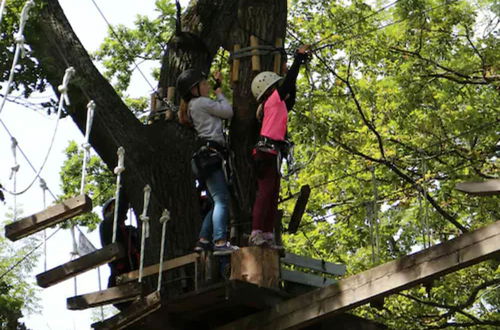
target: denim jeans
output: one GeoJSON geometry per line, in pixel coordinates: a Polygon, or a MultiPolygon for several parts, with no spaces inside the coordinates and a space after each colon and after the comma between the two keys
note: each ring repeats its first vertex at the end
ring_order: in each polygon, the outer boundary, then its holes
{"type": "Polygon", "coordinates": [[[209,195],[212,201],[212,208],[206,215],[203,221],[200,233],[200,238],[204,238],[208,240],[218,241],[221,240],[226,240],[227,232],[227,224],[229,216],[229,208],[230,196],[223,170],[219,169],[210,174],[205,181],[209,195]]]}

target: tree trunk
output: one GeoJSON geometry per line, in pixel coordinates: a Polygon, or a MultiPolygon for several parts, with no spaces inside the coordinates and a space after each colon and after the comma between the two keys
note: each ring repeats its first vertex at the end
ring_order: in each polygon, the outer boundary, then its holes
{"type": "MultiPolygon", "coordinates": [[[[146,265],[158,262],[161,230],[158,220],[164,208],[169,208],[173,219],[167,227],[167,245],[166,254],[168,258],[184,254],[190,250],[196,239],[201,224],[190,166],[190,159],[194,146],[194,133],[175,122],[162,121],[146,126],[139,122],[125,105],[109,83],[97,70],[69,24],[57,0],[43,0],[41,12],[36,20],[32,20],[27,33],[27,39],[35,56],[42,65],[48,81],[54,86],[60,85],[66,67],[73,66],[77,72],[69,87],[71,103],[67,110],[80,130],[84,133],[86,117],[86,104],[93,99],[97,106],[90,141],[93,147],[112,171],[117,163],[116,149],[122,145],[126,151],[123,183],[136,214],[141,214],[143,205],[143,187],[149,183],[152,188],[152,197],[148,213],[151,220],[151,235],[146,244],[146,265]]],[[[201,52],[167,49],[163,60],[159,87],[174,86],[178,74],[187,67],[196,67],[208,72],[213,57],[221,46],[231,51],[235,43],[244,47],[249,46],[250,33],[261,38],[260,44],[274,45],[275,38],[284,38],[286,19],[286,0],[263,1],[199,0],[189,7],[183,16],[183,30],[192,32],[200,36],[207,46],[208,52],[201,52]]],[[[241,58],[240,81],[233,86],[235,115],[230,128],[231,148],[234,152],[239,196],[237,213],[237,221],[246,223],[248,231],[255,189],[250,153],[258,133],[258,125],[254,117],[256,105],[250,91],[250,84],[255,74],[251,68],[251,57],[241,58]]],[[[272,55],[261,56],[263,70],[272,70],[272,55]]]]}

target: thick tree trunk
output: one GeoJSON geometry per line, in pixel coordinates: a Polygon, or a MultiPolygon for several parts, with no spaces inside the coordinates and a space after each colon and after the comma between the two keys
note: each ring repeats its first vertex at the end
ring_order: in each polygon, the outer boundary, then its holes
{"type": "MultiPolygon", "coordinates": [[[[124,180],[124,185],[136,214],[141,214],[143,205],[143,187],[149,183],[152,188],[152,198],[149,210],[152,228],[146,247],[146,264],[157,263],[160,241],[160,226],[158,220],[164,207],[170,210],[173,219],[168,226],[166,254],[168,258],[184,254],[191,249],[199,230],[201,221],[190,166],[190,159],[193,149],[194,135],[192,131],[182,127],[175,122],[158,122],[148,127],[139,122],[125,105],[109,83],[97,70],[69,24],[57,0],[43,0],[41,11],[37,20],[33,20],[27,31],[27,40],[52,86],[59,86],[66,67],[73,66],[77,73],[69,87],[71,103],[67,110],[80,130],[84,132],[86,117],[86,104],[93,99],[97,106],[90,143],[111,170],[117,163],[116,149],[121,145],[126,149],[124,180]]],[[[286,19],[286,0],[263,1],[199,0],[189,7],[183,16],[184,30],[200,35],[208,49],[208,53],[168,49],[164,56],[159,87],[174,86],[178,74],[187,67],[196,67],[207,71],[216,52],[221,47],[232,51],[234,43],[244,47],[249,46],[250,33],[259,36],[261,44],[273,45],[276,38],[284,38],[286,19]]],[[[255,74],[251,68],[251,57],[241,58],[240,80],[234,87],[234,101],[235,115],[231,125],[231,147],[235,154],[239,196],[237,215],[237,222],[245,222],[248,230],[251,217],[251,209],[255,192],[255,187],[250,153],[258,132],[258,126],[254,116],[256,105],[250,91],[250,84],[255,74]]],[[[263,70],[272,70],[272,55],[261,56],[263,70]]]]}

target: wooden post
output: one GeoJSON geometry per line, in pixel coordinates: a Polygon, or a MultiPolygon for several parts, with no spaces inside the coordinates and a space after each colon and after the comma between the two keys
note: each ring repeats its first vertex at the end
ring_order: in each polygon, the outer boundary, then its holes
{"type": "Polygon", "coordinates": [[[14,241],[35,233],[56,224],[69,219],[73,217],[92,210],[92,201],[87,195],[80,195],[64,201],[56,205],[50,207],[41,212],[37,213],[5,226],[5,236],[11,240],[14,241]]]}
{"type": "Polygon", "coordinates": [[[253,246],[242,248],[232,253],[231,258],[231,280],[239,280],[270,288],[277,288],[279,283],[279,255],[278,251],[273,249],[253,246]]]}
{"type": "MultiPolygon", "coordinates": [[[[233,58],[232,75],[232,82],[235,83],[239,81],[239,75],[240,59],[238,58],[233,58]]],[[[242,47],[238,44],[235,44],[234,47],[233,55],[237,53],[241,48],[242,47]]]]}
{"type": "MultiPolygon", "coordinates": [[[[274,72],[278,74],[278,75],[281,74],[281,52],[280,52],[274,55],[274,72]]],[[[275,47],[278,48],[284,47],[283,46],[283,41],[281,38],[277,38],[275,43],[275,47]]]]}
{"type": "MultiPolygon", "coordinates": [[[[260,55],[259,57],[258,52],[258,50],[257,49],[253,49],[252,52],[255,55],[252,55],[252,70],[257,72],[261,71],[260,55]]],[[[251,47],[258,47],[259,45],[257,37],[252,35],[250,38],[251,47]]]]}

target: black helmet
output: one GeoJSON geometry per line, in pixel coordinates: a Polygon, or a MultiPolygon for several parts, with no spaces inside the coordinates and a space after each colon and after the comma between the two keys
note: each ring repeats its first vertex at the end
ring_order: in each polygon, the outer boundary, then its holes
{"type": "Polygon", "coordinates": [[[197,85],[202,80],[206,79],[206,74],[196,69],[187,69],[180,74],[177,79],[177,90],[181,98],[187,101],[190,99],[189,96],[191,89],[197,85]]]}
{"type": "Polygon", "coordinates": [[[106,216],[109,212],[112,205],[113,207],[115,203],[115,199],[114,197],[109,199],[103,204],[102,209],[103,218],[106,218],[106,216]]]}
{"type": "MultiPolygon", "coordinates": [[[[129,208],[129,203],[128,199],[123,190],[120,191],[119,203],[120,205],[118,211],[118,216],[119,220],[124,220],[127,216],[127,212],[129,208]]],[[[114,210],[112,214],[109,214],[111,206],[115,206],[115,197],[113,197],[109,199],[103,204],[102,209],[103,218],[106,218],[107,213],[109,217],[113,218],[114,216],[114,210]]]]}

